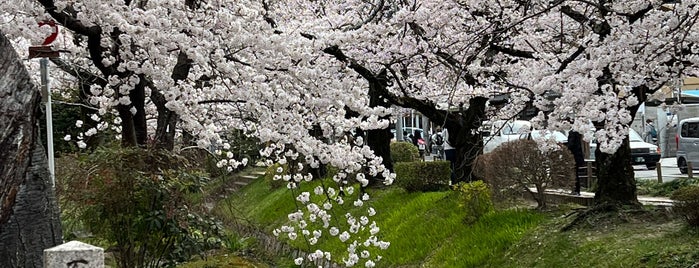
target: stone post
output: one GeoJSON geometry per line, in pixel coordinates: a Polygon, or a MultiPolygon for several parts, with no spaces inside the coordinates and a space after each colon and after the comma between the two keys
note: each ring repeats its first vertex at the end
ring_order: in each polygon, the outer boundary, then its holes
{"type": "Polygon", "coordinates": [[[94,246],[77,241],[72,241],[44,250],[44,268],[104,268],[104,251],[102,248],[94,246]]]}

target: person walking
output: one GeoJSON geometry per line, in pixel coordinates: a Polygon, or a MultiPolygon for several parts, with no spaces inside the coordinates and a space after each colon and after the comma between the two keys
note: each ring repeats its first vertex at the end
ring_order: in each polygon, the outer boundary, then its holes
{"type": "Polygon", "coordinates": [[[583,142],[582,135],[578,132],[571,130],[568,135],[567,144],[568,148],[572,154],[575,162],[575,184],[571,194],[579,196],[581,189],[581,180],[580,176],[581,168],[586,165],[584,158],[583,150],[582,146],[583,142]]]}
{"type": "Polygon", "coordinates": [[[442,130],[440,126],[437,126],[434,134],[430,137],[432,153],[436,154],[436,158],[440,159],[444,159],[443,153],[443,149],[444,139],[442,130]]]}
{"type": "Polygon", "coordinates": [[[450,162],[451,172],[451,174],[450,181],[452,185],[456,183],[456,175],[455,171],[456,153],[455,147],[454,147],[450,144],[449,133],[447,128],[445,127],[442,132],[443,137],[444,141],[443,146],[444,151],[445,159],[450,162]]]}
{"type": "Polygon", "coordinates": [[[644,140],[645,142],[654,144],[654,140],[653,139],[657,137],[657,132],[653,124],[653,120],[649,119],[647,119],[644,128],[644,140]]]}

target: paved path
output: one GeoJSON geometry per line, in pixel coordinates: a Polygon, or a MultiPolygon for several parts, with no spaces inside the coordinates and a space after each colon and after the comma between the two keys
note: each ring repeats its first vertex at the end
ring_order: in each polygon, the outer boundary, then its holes
{"type": "MultiPolygon", "coordinates": [[[[638,196],[638,201],[643,204],[646,205],[668,206],[672,206],[673,201],[668,198],[664,197],[639,196],[638,196]]],[[[552,190],[548,190],[545,192],[561,195],[568,195],[572,196],[569,190],[558,190],[554,189],[552,190]]],[[[584,192],[584,191],[580,193],[580,197],[585,198],[594,198],[595,193],[591,192],[584,192]]]]}

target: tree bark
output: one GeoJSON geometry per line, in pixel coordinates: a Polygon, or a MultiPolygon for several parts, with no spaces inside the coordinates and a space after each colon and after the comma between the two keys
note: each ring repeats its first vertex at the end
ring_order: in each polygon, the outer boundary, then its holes
{"type": "Polygon", "coordinates": [[[628,137],[623,140],[623,145],[613,154],[602,153],[598,147],[595,152],[597,172],[597,190],[595,194],[595,204],[604,204],[618,206],[628,205],[635,206],[641,206],[637,199],[635,175],[631,161],[630,154],[629,138],[628,137]]]}
{"type": "MultiPolygon", "coordinates": [[[[371,148],[376,156],[381,156],[384,167],[392,171],[393,169],[390,148],[390,142],[393,135],[387,127],[386,129],[373,129],[367,131],[367,146],[371,148]]],[[[389,108],[392,105],[386,101],[387,99],[382,92],[386,92],[387,81],[386,72],[382,71],[375,79],[369,81],[369,88],[368,92],[369,98],[369,107],[385,107],[389,108]]],[[[381,184],[380,176],[371,176],[369,179],[370,185],[375,186],[381,184]]],[[[384,116],[379,119],[388,119],[390,116],[384,116]]]]}
{"type": "MultiPolygon", "coordinates": [[[[602,153],[598,146],[595,152],[595,163],[597,170],[597,190],[595,194],[595,201],[596,205],[615,206],[615,207],[627,205],[634,206],[640,206],[637,197],[637,190],[634,171],[631,160],[631,151],[628,135],[618,150],[613,154],[602,153]]],[[[634,94],[639,97],[639,104],[628,108],[633,120],[641,104],[646,101],[647,87],[642,86],[633,88],[634,94]]]]}
{"type": "MultiPolygon", "coordinates": [[[[443,121],[449,133],[449,144],[453,146],[456,150],[456,163],[454,163],[455,182],[468,182],[478,180],[473,175],[473,166],[477,157],[482,154],[483,144],[482,134],[478,130],[486,117],[485,112],[486,105],[488,98],[482,97],[475,97],[470,100],[468,108],[464,111],[450,114],[445,118],[438,121],[443,121]]],[[[431,119],[441,119],[438,117],[427,115],[431,119]]]]}
{"type": "Polygon", "coordinates": [[[46,155],[40,143],[38,136],[37,111],[40,105],[39,91],[32,83],[29,75],[6,37],[0,31],[0,130],[0,202],[0,267],[43,267],[43,250],[62,243],[62,235],[57,202],[50,180],[46,155]]]}

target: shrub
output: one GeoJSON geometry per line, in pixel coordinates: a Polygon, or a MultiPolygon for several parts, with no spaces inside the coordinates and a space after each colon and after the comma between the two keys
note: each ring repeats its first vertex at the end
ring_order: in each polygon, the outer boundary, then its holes
{"type": "Polygon", "coordinates": [[[482,216],[494,210],[494,207],[491,198],[491,193],[486,183],[479,181],[468,183],[459,183],[454,188],[460,193],[461,201],[459,206],[465,209],[466,215],[466,220],[468,223],[472,223],[478,220],[482,216]]]}
{"type": "Polygon", "coordinates": [[[692,226],[699,226],[699,186],[687,186],[679,189],[672,193],[670,197],[674,202],[672,209],[677,215],[684,217],[688,224],[692,226]]]}
{"type": "Polygon", "coordinates": [[[693,178],[681,178],[663,183],[659,183],[654,180],[637,180],[637,194],[639,195],[660,196],[664,196],[668,197],[676,190],[686,186],[695,185],[699,185],[699,179],[693,178]]]}
{"type": "Polygon", "coordinates": [[[396,177],[395,184],[409,191],[425,191],[436,190],[441,188],[445,188],[449,184],[451,171],[450,168],[450,163],[447,161],[435,161],[425,162],[417,161],[415,162],[399,162],[394,165],[394,170],[396,173],[396,177]]]}
{"type": "Polygon", "coordinates": [[[391,156],[393,163],[419,161],[419,151],[417,147],[411,143],[407,142],[393,142],[390,144],[391,156]]]}
{"type": "Polygon", "coordinates": [[[512,184],[512,182],[506,180],[502,177],[492,175],[492,169],[499,167],[493,163],[491,153],[477,156],[473,167],[473,171],[475,177],[484,181],[488,185],[491,190],[491,196],[492,200],[500,202],[517,199],[517,198],[521,197],[522,191],[519,186],[512,184]]]}
{"type": "Polygon", "coordinates": [[[537,203],[539,208],[546,208],[545,190],[552,187],[567,189],[572,189],[575,180],[575,165],[573,157],[569,150],[562,146],[545,151],[540,150],[536,142],[532,140],[517,140],[503,144],[495,149],[484,160],[486,181],[490,182],[494,190],[508,192],[512,189],[523,190],[530,193],[537,203]]]}
{"type": "Polygon", "coordinates": [[[64,205],[73,208],[74,215],[79,218],[85,228],[96,236],[107,241],[112,247],[118,267],[149,267],[172,266],[178,262],[186,261],[196,254],[201,254],[208,250],[221,246],[221,225],[212,218],[204,218],[188,208],[193,206],[188,200],[188,195],[198,192],[208,179],[204,173],[188,170],[192,167],[181,157],[160,150],[121,149],[99,149],[88,156],[81,158],[73,173],[59,179],[65,186],[61,192],[64,205]]]}

